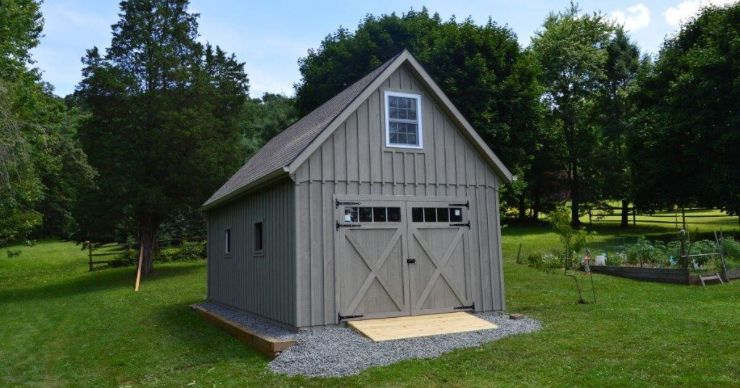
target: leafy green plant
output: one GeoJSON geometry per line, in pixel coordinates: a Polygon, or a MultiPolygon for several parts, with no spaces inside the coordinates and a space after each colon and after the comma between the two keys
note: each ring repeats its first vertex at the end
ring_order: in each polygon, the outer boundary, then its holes
{"type": "Polygon", "coordinates": [[[560,207],[549,214],[548,220],[555,231],[558,235],[563,246],[564,258],[564,266],[569,269],[572,265],[572,260],[575,253],[581,251],[589,241],[591,234],[582,229],[577,229],[571,226],[570,212],[564,207],[560,207]]]}
{"type": "Polygon", "coordinates": [[[561,256],[554,253],[549,253],[535,252],[528,255],[527,260],[529,266],[537,269],[546,271],[550,272],[562,268],[564,264],[563,258],[561,256]]]}

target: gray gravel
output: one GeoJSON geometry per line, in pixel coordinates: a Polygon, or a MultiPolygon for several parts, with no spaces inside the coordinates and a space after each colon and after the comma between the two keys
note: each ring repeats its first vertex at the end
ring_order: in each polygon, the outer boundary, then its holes
{"type": "Polygon", "coordinates": [[[256,334],[277,339],[292,339],[296,336],[297,332],[281,326],[275,323],[236,309],[220,304],[209,302],[204,302],[199,305],[208,310],[218,314],[230,320],[243,325],[253,330],[256,334]]]}
{"type": "Polygon", "coordinates": [[[332,327],[311,331],[302,331],[294,335],[298,344],[285,351],[268,364],[273,372],[290,375],[301,375],[321,377],[342,376],[357,374],[370,367],[390,364],[408,359],[432,358],[455,349],[473,347],[511,335],[536,331],[541,328],[540,321],[528,318],[512,320],[502,313],[485,313],[476,315],[497,325],[497,329],[382,342],[374,342],[346,327],[332,327]]]}

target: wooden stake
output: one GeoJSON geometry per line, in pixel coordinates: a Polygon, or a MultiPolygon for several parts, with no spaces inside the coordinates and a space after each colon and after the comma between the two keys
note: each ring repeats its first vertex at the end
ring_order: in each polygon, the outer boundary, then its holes
{"type": "Polygon", "coordinates": [[[143,260],[143,245],[144,244],[140,243],[140,253],[138,262],[136,279],[135,286],[135,292],[138,292],[140,287],[140,283],[141,275],[143,260]]]}

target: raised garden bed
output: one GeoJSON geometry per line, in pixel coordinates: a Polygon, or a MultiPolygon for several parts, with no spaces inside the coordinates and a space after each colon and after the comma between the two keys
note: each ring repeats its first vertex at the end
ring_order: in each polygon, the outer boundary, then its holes
{"type": "MultiPolygon", "coordinates": [[[[666,283],[681,284],[701,284],[698,275],[686,269],[664,268],[635,267],[617,266],[592,266],[590,268],[592,272],[628,278],[636,280],[666,283]]],[[[729,271],[727,276],[730,280],[740,278],[740,269],[734,269],[729,271]]],[[[726,280],[723,275],[723,280],[726,280]]]]}

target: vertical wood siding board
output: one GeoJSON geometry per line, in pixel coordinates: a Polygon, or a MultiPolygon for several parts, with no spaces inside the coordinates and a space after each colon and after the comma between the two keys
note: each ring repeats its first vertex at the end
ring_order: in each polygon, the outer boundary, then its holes
{"type": "Polygon", "coordinates": [[[473,265],[471,277],[475,279],[473,291],[473,297],[476,304],[482,305],[482,290],[483,286],[481,266],[481,261],[483,256],[481,250],[483,226],[481,222],[480,211],[480,202],[478,190],[477,188],[473,188],[470,192],[469,199],[471,202],[471,219],[472,217],[471,224],[475,226],[475,231],[471,235],[472,239],[471,256],[471,261],[473,265]]]}
{"type": "Polygon", "coordinates": [[[359,161],[358,165],[359,171],[359,177],[361,182],[370,182],[371,178],[370,168],[371,166],[370,137],[369,114],[369,104],[366,100],[358,109],[357,119],[358,137],[359,142],[358,149],[358,153],[359,161]]]}
{"type": "Polygon", "coordinates": [[[424,146],[426,150],[425,161],[425,179],[426,183],[436,183],[435,159],[438,155],[436,148],[434,111],[435,107],[429,96],[422,97],[423,105],[423,110],[422,115],[423,119],[422,126],[422,131],[424,139],[424,146]]]}
{"type": "MultiPolygon", "coordinates": [[[[433,113],[434,121],[435,145],[435,176],[437,185],[444,184],[446,180],[446,173],[445,156],[446,158],[444,131],[443,124],[440,119],[439,114],[435,105],[435,109],[433,113]]],[[[439,188],[436,195],[440,195],[439,188]]]]}
{"type": "Polygon", "coordinates": [[[295,222],[292,229],[294,234],[294,266],[295,272],[293,275],[295,301],[294,311],[295,317],[295,325],[298,327],[303,326],[303,323],[301,311],[303,306],[302,293],[303,278],[299,275],[301,266],[302,258],[301,252],[302,248],[302,234],[300,233],[303,227],[302,218],[299,212],[300,206],[300,200],[302,192],[300,184],[296,184],[294,187],[293,201],[294,205],[293,212],[295,218],[295,222]]]}
{"type": "Polygon", "coordinates": [[[309,277],[310,275],[311,295],[311,325],[318,325],[323,319],[323,292],[322,288],[323,282],[322,278],[323,274],[323,259],[321,256],[321,220],[322,216],[321,209],[321,184],[313,182],[310,185],[309,217],[310,231],[310,242],[311,248],[310,253],[311,263],[309,277]]]}
{"type": "Polygon", "coordinates": [[[414,171],[415,167],[414,158],[414,153],[403,153],[404,159],[404,191],[405,195],[414,195],[415,183],[414,171]]]}
{"type": "Polygon", "coordinates": [[[495,202],[493,198],[491,198],[491,189],[486,188],[487,198],[486,205],[486,212],[488,224],[488,234],[491,242],[488,244],[489,256],[489,260],[488,264],[489,268],[489,279],[490,285],[489,287],[491,295],[491,308],[495,308],[495,302],[498,293],[496,290],[496,283],[494,279],[498,279],[496,271],[496,261],[500,259],[496,253],[495,244],[496,246],[495,236],[494,232],[496,228],[495,223],[495,202]]]}
{"type": "Polygon", "coordinates": [[[321,182],[334,181],[334,160],[333,139],[330,138],[329,141],[325,142],[321,147],[322,157],[322,175],[321,182]]]}
{"type": "MultiPolygon", "coordinates": [[[[498,211],[494,213],[495,237],[495,242],[496,244],[495,249],[497,258],[496,262],[498,271],[498,285],[499,309],[504,310],[506,309],[505,289],[504,282],[504,269],[503,267],[504,263],[502,249],[500,221],[500,214],[498,211]]],[[[493,191],[494,199],[494,204],[497,210],[499,209],[499,193],[497,189],[488,189],[493,191]]]]}
{"type": "Polygon", "coordinates": [[[335,179],[341,181],[345,181],[347,178],[347,157],[346,153],[347,149],[346,138],[346,123],[343,123],[334,134],[335,169],[336,172],[335,179]]]}
{"type": "Polygon", "coordinates": [[[311,323],[311,283],[310,270],[311,266],[310,235],[311,230],[309,209],[310,197],[310,187],[308,183],[303,183],[300,198],[300,205],[298,211],[300,215],[300,228],[301,242],[299,252],[301,265],[297,275],[301,280],[303,284],[300,291],[301,297],[301,326],[309,326],[311,323]]]}
{"type": "Polygon", "coordinates": [[[346,149],[345,149],[347,161],[347,182],[356,182],[359,180],[358,171],[358,155],[357,128],[356,129],[357,121],[357,114],[355,111],[348,119],[346,123],[346,149]]]}
{"type": "Polygon", "coordinates": [[[323,237],[322,246],[324,266],[323,268],[324,314],[323,324],[332,323],[334,314],[333,304],[334,286],[334,260],[333,239],[334,235],[333,224],[333,211],[334,207],[332,203],[333,183],[326,182],[322,188],[322,201],[323,205],[322,212],[323,237]]]}
{"type": "Polygon", "coordinates": [[[381,140],[383,125],[381,121],[379,91],[375,91],[368,99],[368,125],[369,147],[369,154],[370,158],[369,162],[370,176],[370,181],[374,183],[382,180],[381,170],[381,140]]]}

